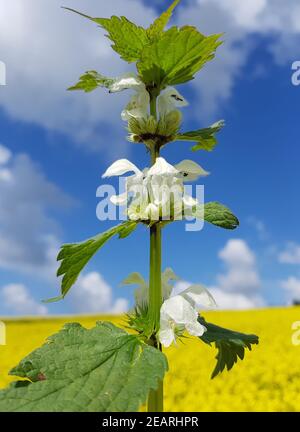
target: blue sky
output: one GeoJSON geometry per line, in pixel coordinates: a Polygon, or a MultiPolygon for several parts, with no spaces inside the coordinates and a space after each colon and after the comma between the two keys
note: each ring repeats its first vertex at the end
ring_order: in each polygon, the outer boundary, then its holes
{"type": "MultiPolygon", "coordinates": [[[[142,168],[149,163],[143,146],[128,143],[120,113],[130,94],[110,95],[100,90],[90,94],[72,94],[65,91],[86,69],[95,69],[107,75],[116,76],[130,69],[109,47],[109,41],[103,37],[103,32],[91,23],[60,9],[61,2],[48,0],[42,7],[37,0],[29,0],[30,8],[25,8],[20,0],[14,0],[15,10],[9,3],[1,5],[0,32],[0,59],[7,64],[7,86],[0,86],[0,296],[0,314],[68,313],[124,310],[132,300],[132,289],[119,287],[121,280],[134,270],[148,276],[148,234],[142,226],[130,238],[109,242],[91,263],[69,297],[62,302],[43,307],[39,300],[59,294],[59,282],[55,277],[55,255],[61,243],[79,241],[104,230],[113,223],[98,221],[95,214],[97,202],[96,189],[101,183],[101,175],[114,159],[126,157],[142,168]]],[[[191,104],[184,111],[184,128],[200,128],[222,118],[226,119],[226,127],[219,135],[219,143],[214,152],[191,153],[188,143],[180,142],[167,146],[162,155],[172,164],[187,158],[194,159],[212,174],[204,180],[206,200],[217,200],[229,206],[239,217],[242,226],[235,231],[227,231],[206,225],[201,232],[191,233],[184,231],[184,224],[177,223],[164,229],[163,267],[171,267],[186,282],[201,282],[210,287],[221,307],[230,308],[285,304],[300,296],[300,238],[298,224],[300,208],[298,187],[300,178],[299,165],[300,160],[298,106],[300,86],[291,85],[292,63],[300,59],[300,10],[296,1],[256,0],[249,5],[233,0],[211,0],[183,1],[172,21],[176,24],[193,24],[206,33],[225,31],[225,45],[217,52],[217,58],[196,76],[196,80],[178,88],[191,104]]],[[[141,0],[113,0],[107,4],[99,1],[67,0],[65,4],[94,15],[105,16],[126,14],[129,18],[143,25],[149,24],[158,11],[170,2],[151,2],[156,8],[141,0]]]]}

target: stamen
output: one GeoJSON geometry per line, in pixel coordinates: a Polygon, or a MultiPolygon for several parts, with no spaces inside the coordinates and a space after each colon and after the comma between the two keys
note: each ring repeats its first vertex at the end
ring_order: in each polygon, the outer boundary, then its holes
{"type": "Polygon", "coordinates": [[[182,101],[183,103],[183,99],[178,96],[179,95],[173,94],[170,96],[175,99],[177,101],[182,101]]]}

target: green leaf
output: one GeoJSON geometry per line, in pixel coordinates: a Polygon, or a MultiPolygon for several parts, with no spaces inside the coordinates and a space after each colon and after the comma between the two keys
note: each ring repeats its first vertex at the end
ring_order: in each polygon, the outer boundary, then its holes
{"type": "Polygon", "coordinates": [[[70,8],[64,8],[91,20],[107,31],[107,37],[113,42],[112,47],[121,57],[124,60],[128,62],[135,62],[140,58],[141,52],[145,45],[149,43],[149,39],[145,28],[136,25],[123,16],[119,17],[113,16],[110,18],[94,18],[70,8]]]}
{"type": "Polygon", "coordinates": [[[65,297],[65,296],[77,279],[80,273],[85,266],[100,248],[112,237],[119,234],[119,238],[126,238],[136,227],[138,222],[132,221],[127,221],[112,228],[107,231],[89,239],[79,243],[70,244],[66,244],[62,246],[57,258],[58,261],[62,262],[57,272],[57,276],[64,275],[62,280],[61,287],[62,296],[45,301],[47,303],[59,300],[65,297]]]}
{"type": "Polygon", "coordinates": [[[152,44],[145,46],[141,53],[141,57],[137,64],[138,71],[145,84],[151,86],[155,84],[162,89],[168,85],[177,85],[188,81],[194,78],[195,73],[199,71],[206,63],[214,57],[216,48],[222,43],[219,40],[220,35],[212,35],[207,37],[198,32],[196,28],[190,26],[186,26],[182,28],[173,27],[164,33],[156,40],[152,44]]]}
{"type": "Polygon", "coordinates": [[[45,344],[22,360],[19,365],[12,370],[9,374],[25,378],[30,381],[15,382],[7,388],[0,392],[0,412],[128,412],[137,411],[141,404],[145,402],[150,389],[156,389],[168,368],[166,357],[158,350],[144,343],[135,335],[130,335],[110,323],[98,322],[95,327],[89,330],[76,323],[68,324],[58,333],[50,337],[45,344]]]}
{"type": "Polygon", "coordinates": [[[136,62],[140,58],[141,52],[145,45],[149,43],[147,33],[145,29],[136,25],[123,16],[121,17],[112,16],[110,19],[106,18],[98,18],[92,19],[108,32],[108,37],[113,43],[112,48],[120,55],[122,59],[128,62],[136,62]]]}
{"type": "Polygon", "coordinates": [[[204,219],[205,221],[217,226],[221,227],[225,229],[235,229],[239,225],[239,221],[235,215],[225,206],[217,202],[211,202],[204,204],[204,207],[199,205],[195,208],[195,216],[199,219],[204,219]]]}
{"type": "Polygon", "coordinates": [[[226,329],[210,323],[207,323],[203,317],[199,317],[198,321],[208,329],[200,338],[204,343],[211,345],[213,342],[218,350],[216,358],[217,362],[216,366],[212,374],[211,378],[213,378],[223,371],[226,366],[228,371],[232,368],[239,358],[243,361],[246,347],[251,351],[251,345],[260,343],[258,336],[251,334],[246,334],[226,329]]]}
{"type": "Polygon", "coordinates": [[[68,88],[69,91],[80,90],[82,90],[88,93],[94,90],[99,87],[104,87],[109,89],[111,86],[115,81],[114,79],[111,79],[104,76],[95,71],[87,71],[86,73],[80,76],[79,81],[78,83],[73,86],[68,88]]]}
{"type": "Polygon", "coordinates": [[[204,150],[208,151],[212,151],[217,143],[217,138],[216,140],[215,134],[223,128],[225,124],[224,120],[220,120],[212,125],[210,127],[182,133],[177,135],[175,139],[181,141],[190,141],[198,143],[192,147],[192,151],[204,150]]]}
{"type": "Polygon", "coordinates": [[[175,0],[165,12],[163,12],[161,16],[155,20],[153,24],[151,24],[151,25],[147,31],[148,36],[150,40],[153,40],[159,38],[162,34],[172,15],[174,10],[177,6],[179,4],[180,0],[175,0]]]}

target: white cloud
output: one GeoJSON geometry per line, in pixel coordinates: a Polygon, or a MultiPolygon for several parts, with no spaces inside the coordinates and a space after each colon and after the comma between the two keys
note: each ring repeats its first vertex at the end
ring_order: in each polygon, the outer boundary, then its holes
{"type": "Polygon", "coordinates": [[[9,313],[21,315],[44,315],[48,313],[46,306],[39,304],[41,303],[36,302],[27,289],[23,284],[9,284],[1,288],[0,295],[1,299],[4,307],[9,311],[9,313]]]}
{"type": "Polygon", "coordinates": [[[0,165],[6,164],[9,160],[11,157],[11,153],[9,149],[1,144],[0,145],[0,165]]]}
{"type": "MultiPolygon", "coordinates": [[[[247,296],[241,293],[236,293],[226,292],[219,288],[213,287],[209,287],[209,291],[213,296],[216,301],[218,308],[223,309],[249,309],[254,308],[263,304],[261,300],[258,296],[247,296]]],[[[179,281],[174,285],[173,292],[174,295],[178,294],[188,288],[192,283],[185,281],[179,281]]]]}
{"type": "Polygon", "coordinates": [[[300,264],[300,245],[299,245],[295,243],[291,242],[287,244],[286,249],[279,253],[278,258],[278,259],[280,263],[293,264],[300,264]]]}
{"type": "Polygon", "coordinates": [[[228,18],[235,26],[251,30],[251,31],[255,29],[261,30],[258,26],[258,20],[264,19],[263,18],[265,11],[270,9],[272,1],[266,0],[251,0],[251,2],[242,2],[239,0],[228,0],[225,2],[221,0],[198,0],[197,2],[200,8],[204,8],[210,6],[216,7],[221,11],[226,14],[228,18]]]}
{"type": "Polygon", "coordinates": [[[213,288],[209,290],[214,297],[218,305],[222,309],[235,309],[240,310],[247,309],[251,309],[263,306],[264,302],[260,296],[247,295],[240,293],[232,293],[226,292],[218,288],[213,288]]]}
{"type": "Polygon", "coordinates": [[[1,89],[1,104],[11,116],[18,119],[36,123],[46,128],[69,134],[76,141],[94,148],[105,145],[106,151],[116,151],[118,145],[125,147],[120,137],[124,137],[124,130],[120,118],[120,112],[128,95],[110,95],[104,91],[97,91],[90,94],[84,94],[80,92],[67,92],[66,88],[75,83],[82,73],[90,69],[95,69],[109,76],[117,75],[129,69],[129,65],[119,59],[119,55],[111,49],[109,40],[104,37],[104,31],[94,23],[61,8],[62,4],[95,16],[125,15],[142,24],[149,24],[154,17],[153,11],[146,6],[139,0],[114,0],[107,2],[75,0],[62,2],[58,0],[45,1],[35,0],[15,0],[11,2],[1,1],[0,30],[0,44],[1,60],[5,61],[7,68],[7,85],[1,89]],[[107,144],[115,138],[114,146],[107,144]],[[119,127],[111,126],[119,123],[119,127]]]}
{"type": "Polygon", "coordinates": [[[172,295],[176,295],[188,288],[188,287],[192,285],[193,284],[187,281],[180,280],[175,283],[172,291],[172,295]]]}
{"type": "Polygon", "coordinates": [[[269,234],[266,226],[264,222],[257,218],[253,216],[252,216],[248,218],[247,221],[251,227],[252,226],[255,229],[258,235],[259,239],[263,240],[267,240],[269,238],[269,234]]]}
{"type": "MultiPolygon", "coordinates": [[[[265,303],[259,292],[261,285],[260,278],[256,266],[256,259],[254,254],[244,240],[240,239],[230,239],[225,246],[219,253],[219,256],[224,263],[226,267],[225,273],[217,275],[217,283],[207,288],[213,296],[217,304],[220,309],[249,309],[263,306],[265,303]]],[[[175,284],[173,292],[177,294],[190,286],[192,283],[185,281],[179,281],[175,284]]]]}
{"type": "Polygon", "coordinates": [[[244,267],[246,268],[253,267],[255,263],[255,255],[250,249],[245,241],[241,239],[230,239],[222,250],[219,251],[219,256],[228,266],[233,267],[244,267]]]}
{"type": "Polygon", "coordinates": [[[129,305],[127,299],[121,298],[113,299],[113,292],[111,287],[98,272],[91,272],[80,277],[70,293],[69,298],[77,312],[84,313],[106,313],[119,314],[128,311],[129,305]]]}
{"type": "Polygon", "coordinates": [[[294,301],[300,301],[300,279],[292,276],[281,282],[281,285],[284,290],[286,290],[288,302],[290,303],[294,301]]]}
{"type": "Polygon", "coordinates": [[[55,256],[60,245],[59,236],[59,227],[55,221],[47,215],[50,208],[68,208],[72,203],[72,199],[46,178],[40,167],[32,161],[28,155],[24,154],[11,155],[10,160],[0,167],[0,268],[11,269],[21,272],[28,272],[38,276],[54,278],[57,265],[55,256]]]}
{"type": "MultiPolygon", "coordinates": [[[[61,9],[61,0],[54,0],[43,2],[36,0],[2,1],[0,20],[0,44],[1,60],[5,61],[7,68],[7,86],[1,89],[1,104],[10,115],[18,119],[36,123],[46,128],[69,134],[74,140],[94,148],[98,148],[114,139],[114,146],[106,145],[106,150],[115,153],[122,148],[124,154],[124,132],[120,119],[120,111],[128,95],[110,95],[103,91],[97,91],[90,94],[72,93],[64,91],[68,86],[76,81],[80,74],[88,69],[95,69],[109,76],[117,75],[132,67],[120,60],[117,54],[111,50],[108,39],[103,37],[104,32],[91,22],[61,9]]],[[[200,0],[179,5],[175,18],[179,24],[195,24],[203,33],[225,32],[225,44],[221,47],[215,60],[206,66],[199,77],[191,84],[200,94],[202,114],[212,115],[231,96],[236,80],[241,74],[256,43],[251,37],[254,34],[271,36],[268,48],[278,63],[294,60],[298,53],[300,33],[300,9],[298,0],[253,0],[249,1],[231,0],[200,0]]],[[[66,1],[66,5],[97,16],[126,15],[132,20],[142,25],[148,25],[157,14],[151,6],[140,0],[113,0],[99,4],[97,0],[86,2],[82,0],[66,1]]]]}
{"type": "Polygon", "coordinates": [[[219,257],[223,260],[227,268],[226,274],[222,274],[217,277],[219,287],[226,292],[239,292],[250,293],[250,296],[255,291],[259,289],[261,283],[257,271],[255,263],[255,255],[250,249],[245,241],[240,239],[230,239],[225,246],[219,253],[219,257]]]}
{"type": "MultiPolygon", "coordinates": [[[[196,26],[202,31],[207,34],[225,32],[224,38],[225,42],[218,50],[216,58],[202,70],[198,79],[193,81],[193,85],[200,95],[202,114],[212,117],[221,105],[229,99],[233,91],[236,80],[240,77],[247,62],[259,39],[252,36],[268,36],[269,38],[266,42],[266,47],[273,56],[274,61],[281,64],[294,61],[298,56],[298,49],[300,41],[300,9],[298,0],[253,0],[249,1],[231,0],[198,0],[179,10],[178,19],[181,25],[188,23],[196,26]]],[[[249,70],[244,72],[249,74],[249,70]]]]}
{"type": "Polygon", "coordinates": [[[254,254],[244,240],[240,239],[230,239],[225,246],[218,254],[226,266],[226,272],[217,276],[217,284],[209,288],[219,306],[225,309],[241,309],[252,308],[262,306],[264,302],[259,292],[261,287],[261,283],[256,264],[256,259],[254,254]]]}
{"type": "MultiPolygon", "coordinates": [[[[289,242],[284,250],[278,254],[278,262],[285,264],[300,265],[300,245],[293,242],[289,242]]],[[[281,287],[285,290],[288,303],[292,303],[294,301],[300,301],[300,279],[294,276],[291,276],[281,282],[281,287]]]]}

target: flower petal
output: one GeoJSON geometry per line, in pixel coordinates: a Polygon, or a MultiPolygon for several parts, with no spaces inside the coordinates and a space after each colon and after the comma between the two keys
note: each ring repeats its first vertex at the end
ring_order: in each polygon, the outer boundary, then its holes
{"type": "Polygon", "coordinates": [[[121,285],[137,285],[141,286],[143,285],[147,285],[143,277],[140,273],[136,272],[134,272],[130,274],[121,282],[121,285]]]}
{"type": "Polygon", "coordinates": [[[188,323],[192,322],[197,319],[198,315],[196,311],[186,299],[179,295],[174,296],[169,298],[170,299],[165,300],[161,308],[161,318],[174,321],[175,323],[179,325],[183,324],[184,325],[188,323]]]}
{"type": "Polygon", "coordinates": [[[137,88],[136,94],[133,95],[130,100],[125,109],[122,111],[121,116],[124,121],[128,121],[131,118],[146,118],[148,115],[148,111],[150,100],[150,96],[145,88],[141,87],[142,88],[137,88]]]}
{"type": "Polygon", "coordinates": [[[199,310],[200,306],[204,306],[209,308],[213,308],[217,307],[217,305],[213,297],[207,289],[202,285],[198,284],[193,284],[195,285],[192,285],[182,292],[179,295],[186,299],[191,305],[193,308],[197,308],[199,310]]]}
{"type": "Polygon", "coordinates": [[[145,210],[144,218],[147,219],[157,221],[159,220],[159,207],[156,205],[152,203],[148,204],[145,210]]]}
{"type": "Polygon", "coordinates": [[[157,212],[156,206],[153,207],[153,209],[147,207],[149,203],[147,189],[142,185],[136,185],[130,187],[130,192],[133,192],[133,198],[128,208],[128,215],[131,220],[149,220],[149,212],[152,211],[157,212]]]}
{"type": "Polygon", "coordinates": [[[148,298],[148,285],[140,273],[136,272],[129,274],[128,277],[121,282],[121,285],[136,285],[139,287],[135,290],[134,294],[135,298],[136,306],[142,307],[147,304],[148,298]]]}
{"type": "Polygon", "coordinates": [[[169,282],[179,280],[179,278],[174,272],[171,268],[166,268],[162,274],[162,285],[163,297],[164,299],[168,299],[170,297],[173,287],[173,285],[169,282]]]}
{"type": "Polygon", "coordinates": [[[156,175],[176,175],[179,173],[177,169],[172,165],[167,162],[163,157],[158,157],[156,160],[155,164],[149,169],[148,174],[149,176],[156,175]]]}
{"type": "Polygon", "coordinates": [[[166,282],[171,281],[169,280],[173,280],[175,281],[180,279],[174,272],[172,268],[169,267],[165,269],[162,274],[162,279],[166,282]]]}
{"type": "Polygon", "coordinates": [[[182,199],[185,206],[188,207],[193,207],[198,204],[198,200],[186,194],[187,195],[184,195],[182,199]]]}
{"type": "Polygon", "coordinates": [[[179,164],[175,165],[175,168],[183,175],[184,179],[184,181],[193,181],[197,179],[197,178],[201,176],[205,176],[209,175],[209,172],[205,171],[200,165],[195,162],[191,160],[184,160],[179,163],[179,164]]]}
{"type": "Polygon", "coordinates": [[[157,107],[158,105],[158,112],[160,116],[163,116],[172,111],[177,107],[184,107],[188,105],[188,103],[184,98],[176,89],[172,87],[168,87],[159,97],[157,107]]]}
{"type": "Polygon", "coordinates": [[[189,323],[185,326],[189,334],[193,336],[202,336],[207,329],[196,320],[196,321],[189,323]]]}
{"type": "Polygon", "coordinates": [[[102,178],[104,178],[114,176],[119,176],[132,171],[136,173],[134,174],[141,174],[141,171],[132,163],[129,160],[125,159],[122,159],[115,161],[106,171],[102,176],[102,178]]]}
{"type": "Polygon", "coordinates": [[[128,199],[128,195],[127,192],[122,193],[124,194],[117,195],[113,195],[110,197],[110,201],[115,205],[122,205],[126,204],[128,199]]]}
{"type": "Polygon", "coordinates": [[[111,93],[118,92],[128,89],[135,89],[141,87],[145,87],[143,82],[138,78],[136,74],[129,72],[117,78],[116,79],[114,83],[110,86],[110,91],[111,93]]]}
{"type": "Polygon", "coordinates": [[[167,322],[161,321],[160,325],[160,329],[158,335],[159,340],[161,344],[165,347],[169,347],[173,342],[176,342],[176,339],[174,331],[168,324],[167,322]]]}

